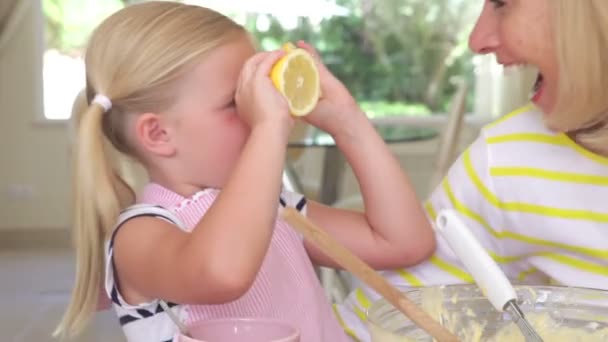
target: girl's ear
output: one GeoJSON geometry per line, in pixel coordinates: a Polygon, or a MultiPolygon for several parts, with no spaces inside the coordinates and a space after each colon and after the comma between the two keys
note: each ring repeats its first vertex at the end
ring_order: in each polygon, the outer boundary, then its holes
{"type": "Polygon", "coordinates": [[[152,113],[145,113],[138,116],[135,123],[135,132],[136,138],[139,142],[140,146],[146,151],[155,155],[163,157],[169,157],[175,154],[176,150],[168,130],[166,126],[167,122],[163,120],[158,114],[152,113]]]}

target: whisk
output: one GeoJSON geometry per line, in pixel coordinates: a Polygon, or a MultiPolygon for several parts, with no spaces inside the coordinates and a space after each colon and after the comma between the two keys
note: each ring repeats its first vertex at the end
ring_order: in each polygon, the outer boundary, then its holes
{"type": "Polygon", "coordinates": [[[446,210],[440,212],[437,217],[435,229],[439,232],[473,277],[483,293],[498,311],[507,311],[520,330],[527,342],[544,342],[526,318],[523,312],[517,304],[517,294],[506,276],[473,235],[455,210],[446,210]]]}

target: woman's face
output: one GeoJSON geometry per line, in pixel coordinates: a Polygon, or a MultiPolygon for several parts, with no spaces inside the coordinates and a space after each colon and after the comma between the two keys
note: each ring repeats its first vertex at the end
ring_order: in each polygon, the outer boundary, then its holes
{"type": "Polygon", "coordinates": [[[481,54],[493,53],[499,63],[506,67],[518,65],[532,65],[538,68],[539,75],[533,90],[533,95],[532,99],[544,113],[550,113],[555,105],[559,80],[557,58],[554,43],[551,18],[550,0],[484,0],[483,10],[469,39],[470,48],[476,53],[481,54]]]}

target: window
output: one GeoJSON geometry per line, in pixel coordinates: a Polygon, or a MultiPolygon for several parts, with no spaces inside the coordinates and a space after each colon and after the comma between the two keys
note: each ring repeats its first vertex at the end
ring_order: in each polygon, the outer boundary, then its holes
{"type": "MultiPolygon", "coordinates": [[[[263,49],[275,49],[285,42],[305,39],[317,47],[327,65],[348,87],[370,116],[399,115],[427,115],[444,112],[455,89],[449,81],[454,76],[464,77],[471,84],[474,76],[472,58],[467,46],[467,35],[473,22],[476,9],[471,0],[388,0],[384,1],[362,0],[257,0],[183,0],[187,3],[210,7],[229,15],[253,33],[263,49]]],[[[42,0],[46,22],[46,50],[44,54],[44,111],[47,120],[69,119],[73,98],[84,86],[85,77],[82,55],[87,38],[94,27],[111,13],[134,1],[124,0],[42,0]]],[[[471,95],[469,106],[474,102],[471,95]]]]}
{"type": "Polygon", "coordinates": [[[85,84],[85,76],[84,63],[82,58],[85,45],[88,37],[96,25],[107,16],[124,6],[124,2],[119,0],[98,0],[92,1],[70,0],[43,0],[43,9],[45,21],[45,39],[46,47],[43,57],[43,75],[44,115],[47,120],[64,120],[70,117],[73,100],[85,84]]]}

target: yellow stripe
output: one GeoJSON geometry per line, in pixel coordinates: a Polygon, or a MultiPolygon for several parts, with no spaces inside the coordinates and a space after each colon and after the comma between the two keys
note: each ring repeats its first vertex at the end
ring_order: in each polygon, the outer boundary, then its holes
{"type": "Polygon", "coordinates": [[[577,152],[587,158],[604,165],[608,165],[608,158],[588,150],[581,146],[571,139],[568,135],[564,134],[560,134],[559,136],[561,140],[577,152]]]}
{"type": "Polygon", "coordinates": [[[453,207],[462,214],[471,218],[476,221],[480,224],[492,235],[499,238],[499,233],[490,226],[481,216],[474,212],[456,198],[453,192],[448,178],[445,178],[442,185],[443,189],[448,197],[453,207]]]}
{"type": "Polygon", "coordinates": [[[590,257],[597,258],[603,260],[608,260],[608,250],[595,249],[591,248],[569,245],[563,243],[545,240],[520,234],[515,233],[510,231],[504,231],[500,232],[497,232],[496,237],[500,239],[510,239],[519,241],[534,245],[542,246],[564,250],[571,252],[576,253],[590,257]]]}
{"type": "Polygon", "coordinates": [[[473,283],[474,281],[472,277],[468,273],[453,265],[441,259],[438,256],[434,255],[430,258],[430,262],[438,268],[467,283],[473,283]]]}
{"type": "MultiPolygon", "coordinates": [[[[456,277],[465,282],[472,283],[473,279],[469,274],[455,266],[452,265],[442,260],[437,256],[433,255],[430,260],[432,264],[444,271],[456,277]]],[[[422,282],[418,279],[412,274],[402,269],[398,271],[399,275],[411,284],[418,284],[416,286],[422,286],[422,282]]],[[[436,212],[431,202],[427,201],[425,205],[426,210],[434,221],[436,218],[436,212]]],[[[447,178],[443,183],[447,182],[447,178]]]]}
{"type": "MultiPolygon", "coordinates": [[[[608,276],[608,266],[598,264],[555,253],[538,253],[537,255],[553,260],[561,264],[570,266],[576,269],[604,276],[608,276]]],[[[473,283],[474,281],[471,275],[457,267],[441,259],[435,255],[430,260],[432,264],[442,270],[467,283],[473,283]]],[[[518,279],[523,281],[528,275],[536,272],[536,269],[532,269],[519,273],[518,279]]],[[[509,257],[516,259],[522,259],[522,257],[509,257]]]]}
{"type": "Polygon", "coordinates": [[[424,207],[428,214],[434,222],[436,220],[437,214],[433,206],[431,201],[427,201],[424,205],[424,207]]]}
{"type": "Polygon", "coordinates": [[[423,282],[419,279],[413,274],[404,269],[400,269],[396,271],[399,276],[408,282],[411,286],[416,287],[420,287],[424,286],[423,282]]]}
{"type": "Polygon", "coordinates": [[[367,318],[365,312],[364,312],[359,308],[355,306],[354,305],[353,310],[360,320],[365,323],[366,321],[367,323],[367,318]]]}
{"type": "MultiPolygon", "coordinates": [[[[588,261],[584,261],[571,257],[562,256],[552,252],[543,251],[513,256],[501,256],[490,250],[486,250],[491,257],[499,264],[508,264],[520,261],[532,257],[546,257],[577,269],[593,273],[604,274],[601,272],[608,272],[608,269],[605,265],[588,261]]],[[[418,279],[412,274],[403,269],[401,269],[396,271],[399,275],[414,287],[419,287],[424,286],[423,282],[418,279]]],[[[517,277],[518,280],[522,281],[529,275],[539,271],[535,268],[521,272],[517,277]]],[[[453,274],[453,271],[448,273],[453,274]]]]}
{"type": "MultiPolygon", "coordinates": [[[[604,260],[608,260],[608,250],[602,250],[568,245],[561,243],[554,242],[523,235],[508,231],[496,231],[479,215],[474,212],[456,199],[453,193],[448,178],[443,181],[443,188],[452,204],[454,208],[462,214],[467,216],[476,221],[483,227],[493,236],[498,239],[511,239],[535,245],[566,250],[604,260]]],[[[491,256],[499,263],[509,263],[533,256],[544,256],[549,257],[558,262],[578,269],[597,274],[603,274],[608,273],[608,268],[603,265],[595,263],[564,256],[556,256],[554,253],[545,251],[519,256],[500,256],[489,250],[491,256]]]]}
{"type": "Polygon", "coordinates": [[[366,310],[370,308],[372,304],[372,303],[370,299],[366,296],[360,288],[358,288],[355,292],[355,297],[359,305],[366,310]]]}
{"type": "Polygon", "coordinates": [[[471,159],[470,150],[464,152],[464,162],[465,168],[469,177],[473,183],[489,203],[505,211],[512,211],[535,214],[544,216],[571,219],[585,220],[604,223],[608,223],[608,214],[584,210],[564,209],[525,203],[519,202],[503,202],[494,194],[487,189],[481,180],[477,175],[473,167],[471,159]]]}
{"type": "Polygon", "coordinates": [[[488,145],[505,143],[512,142],[535,142],[548,144],[562,146],[570,146],[567,141],[565,141],[559,136],[545,134],[535,133],[514,133],[512,134],[508,134],[495,136],[486,138],[486,142],[488,145]]]}
{"type": "Polygon", "coordinates": [[[538,133],[515,133],[511,134],[500,135],[486,138],[486,142],[488,145],[512,142],[534,142],[569,147],[581,155],[602,165],[608,165],[608,158],[588,150],[583,147],[570,138],[567,134],[563,133],[557,135],[553,135],[538,133]]]}
{"type": "Polygon", "coordinates": [[[339,323],[342,327],[345,332],[356,342],[360,342],[353,330],[349,327],[348,327],[343,319],[340,314],[336,304],[333,304],[332,306],[334,313],[334,314],[337,318],[339,323]]]}
{"type": "Polygon", "coordinates": [[[488,250],[487,249],[488,254],[498,263],[503,264],[507,264],[519,261],[528,257],[530,256],[528,255],[508,256],[501,256],[492,251],[488,250]]]}
{"type": "Polygon", "coordinates": [[[473,211],[457,199],[453,193],[447,177],[443,182],[442,186],[452,205],[457,211],[479,223],[491,235],[498,239],[510,239],[535,245],[552,248],[556,248],[604,260],[608,260],[608,250],[603,250],[577,246],[568,245],[563,243],[549,241],[533,237],[520,234],[506,230],[501,231],[497,231],[490,226],[482,217],[473,211]]]}
{"type": "MultiPolygon", "coordinates": [[[[530,254],[519,256],[501,257],[491,252],[492,257],[500,263],[508,263],[535,256],[538,256],[550,259],[567,266],[590,273],[597,274],[603,276],[608,276],[608,267],[604,265],[568,256],[555,253],[547,252],[532,253],[530,254]]],[[[435,265],[435,266],[465,282],[473,282],[473,278],[466,272],[440,259],[436,256],[431,257],[431,263],[435,265]]],[[[522,272],[518,275],[518,279],[522,280],[529,275],[537,271],[535,268],[534,271],[530,270],[522,272]]]]}
{"type": "Polygon", "coordinates": [[[543,255],[543,257],[553,260],[561,264],[567,265],[577,269],[596,274],[603,276],[608,276],[608,266],[604,265],[600,265],[595,263],[583,260],[578,259],[568,256],[555,253],[551,253],[546,255],[543,255]]]}
{"type": "Polygon", "coordinates": [[[528,276],[537,272],[538,272],[538,269],[534,267],[531,268],[523,271],[518,274],[517,279],[519,281],[523,282],[528,276]]]}
{"type": "Polygon", "coordinates": [[[488,252],[497,263],[503,264],[507,264],[538,256],[543,257],[550,258],[566,265],[572,266],[575,268],[593,273],[602,274],[608,273],[608,267],[603,264],[579,259],[574,257],[568,256],[553,252],[543,251],[533,253],[529,253],[515,256],[500,256],[493,252],[488,250],[488,252]]]}
{"type": "MultiPolygon", "coordinates": [[[[492,257],[499,260],[499,262],[506,263],[519,260],[533,256],[541,256],[555,261],[563,265],[566,265],[576,269],[603,276],[608,276],[608,267],[605,265],[595,263],[560,254],[547,252],[540,252],[526,255],[509,257],[500,257],[493,253],[492,257]]],[[[469,274],[455,266],[448,263],[436,256],[431,257],[431,263],[442,270],[456,277],[465,282],[471,283],[475,281],[469,274]]],[[[519,274],[518,278],[527,276],[530,273],[523,273],[528,272],[535,273],[528,270],[519,274]]]]}
{"type": "Polygon", "coordinates": [[[525,106],[518,109],[506,115],[492,123],[486,126],[487,128],[491,128],[496,126],[503,122],[507,121],[507,120],[516,116],[534,109],[536,107],[531,103],[530,103],[525,106]]]}
{"type": "Polygon", "coordinates": [[[498,177],[519,177],[521,176],[562,182],[566,182],[602,186],[608,186],[608,177],[595,175],[582,174],[554,171],[537,168],[517,167],[492,167],[490,170],[490,175],[498,177]]]}

